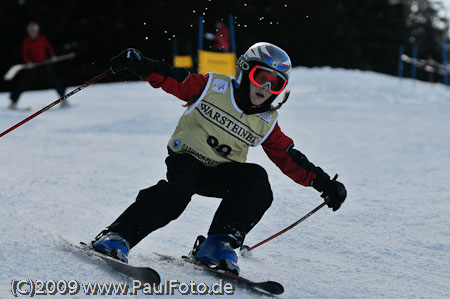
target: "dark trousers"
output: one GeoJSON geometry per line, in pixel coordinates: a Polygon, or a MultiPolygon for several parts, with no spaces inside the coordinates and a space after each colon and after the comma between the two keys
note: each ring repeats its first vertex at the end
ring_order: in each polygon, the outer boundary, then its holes
{"type": "Polygon", "coordinates": [[[255,226],[272,203],[273,197],[266,171],[259,165],[247,163],[225,163],[215,167],[207,167],[203,165],[190,155],[170,153],[165,161],[167,166],[167,180],[162,180],[152,187],[140,191],[135,202],[124,211],[115,222],[108,227],[109,231],[117,232],[130,242],[130,247],[134,246],[151,232],[166,225],[171,221],[179,217],[191,200],[192,195],[197,194],[205,196],[223,198],[216,212],[209,230],[208,234],[218,233],[231,234],[237,239],[236,244],[232,244],[235,248],[241,245],[247,233],[255,226]]]}
{"type": "Polygon", "coordinates": [[[54,74],[49,66],[42,67],[42,66],[35,69],[27,70],[22,71],[19,78],[16,86],[12,91],[10,95],[10,98],[13,103],[17,103],[20,96],[22,92],[29,88],[32,83],[37,79],[46,83],[50,86],[56,89],[56,90],[61,98],[65,92],[65,88],[61,83],[54,74]]]}

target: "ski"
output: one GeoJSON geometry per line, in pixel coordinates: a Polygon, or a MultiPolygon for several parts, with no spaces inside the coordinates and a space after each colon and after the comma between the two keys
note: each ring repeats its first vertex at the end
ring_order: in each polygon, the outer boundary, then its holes
{"type": "Polygon", "coordinates": [[[2,110],[5,110],[13,112],[28,112],[32,110],[32,107],[31,106],[28,106],[24,107],[18,107],[14,108],[6,107],[2,107],[2,110]]]}
{"type": "Polygon", "coordinates": [[[134,266],[123,262],[101,253],[96,251],[89,245],[83,242],[78,243],[80,244],[74,245],[90,256],[99,258],[114,270],[131,278],[139,280],[143,283],[160,284],[161,280],[158,272],[151,268],[147,267],[134,266]]]}
{"type": "MultiPolygon", "coordinates": [[[[57,62],[65,60],[74,58],[76,55],[75,53],[71,53],[59,56],[58,56],[52,59],[48,59],[40,62],[37,62],[32,64],[31,69],[34,68],[45,65],[53,64],[57,62]]],[[[12,66],[3,77],[5,81],[9,81],[13,79],[19,71],[26,69],[30,69],[27,64],[19,64],[12,66]]]]}
{"type": "Polygon", "coordinates": [[[196,267],[207,272],[216,276],[223,279],[235,282],[240,286],[250,290],[255,291],[260,294],[271,295],[281,295],[284,291],[284,287],[280,283],[273,281],[268,281],[256,282],[241,276],[233,273],[229,271],[224,270],[214,265],[206,265],[195,259],[191,257],[187,256],[183,256],[180,258],[178,258],[171,256],[154,252],[154,254],[161,258],[163,260],[176,263],[178,262],[183,263],[188,263],[192,264],[196,267]]]}

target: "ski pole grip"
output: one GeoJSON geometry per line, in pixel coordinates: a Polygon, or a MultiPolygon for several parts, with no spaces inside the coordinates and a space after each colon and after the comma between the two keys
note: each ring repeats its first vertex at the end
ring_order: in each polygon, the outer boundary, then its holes
{"type": "MultiPolygon", "coordinates": [[[[331,181],[333,182],[337,180],[338,176],[338,174],[335,174],[331,181]]],[[[324,200],[326,197],[325,192],[324,192],[320,195],[324,200]]]]}

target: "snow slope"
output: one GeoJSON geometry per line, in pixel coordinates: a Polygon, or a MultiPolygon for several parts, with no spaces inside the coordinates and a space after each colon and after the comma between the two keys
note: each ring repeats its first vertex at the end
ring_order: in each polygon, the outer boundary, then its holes
{"type": "MultiPolygon", "coordinates": [[[[284,132],[295,140],[297,146],[309,159],[346,184],[349,196],[342,209],[335,213],[324,208],[293,230],[255,250],[252,257],[239,259],[243,275],[253,278],[277,280],[284,284],[286,291],[280,298],[450,298],[450,90],[439,84],[416,83],[370,72],[320,68],[314,69],[296,68],[291,77],[291,97],[281,110],[280,125],[284,132]]],[[[0,144],[0,298],[11,298],[11,279],[76,279],[82,282],[123,281],[121,277],[80,256],[68,245],[68,241],[90,240],[133,202],[138,191],[155,183],[165,175],[166,144],[184,109],[178,100],[141,82],[94,85],[71,97],[73,108],[64,110],[56,107],[2,138],[0,144]]],[[[151,252],[159,252],[178,256],[189,252],[197,234],[205,234],[219,200],[196,195],[181,217],[148,237],[131,252],[130,263],[152,265],[167,279],[213,283],[217,280],[187,266],[183,268],[160,261],[151,252]]],[[[258,163],[267,168],[276,199],[262,220],[247,237],[247,245],[253,245],[297,220],[321,202],[316,191],[297,185],[279,171],[267,158],[261,148],[250,150],[249,161],[258,163]]],[[[30,105],[36,110],[54,100],[56,93],[51,90],[25,93],[19,105],[30,105]]],[[[0,113],[0,131],[5,130],[28,115],[2,109],[0,113]]],[[[251,293],[238,289],[236,296],[254,298],[251,293]]],[[[7,93],[0,93],[0,104],[7,106],[7,93]]]]}

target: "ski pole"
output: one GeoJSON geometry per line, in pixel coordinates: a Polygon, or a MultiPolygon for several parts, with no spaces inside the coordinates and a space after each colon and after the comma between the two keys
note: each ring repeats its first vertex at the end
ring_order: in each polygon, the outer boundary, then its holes
{"type": "MultiPolygon", "coordinates": [[[[311,211],[301,218],[292,224],[285,228],[279,232],[260,242],[250,247],[246,245],[243,245],[240,250],[240,254],[243,256],[249,256],[250,254],[249,252],[275,238],[288,231],[308,218],[319,210],[324,206],[326,205],[326,202],[323,202],[311,211]]],[[[333,177],[332,181],[334,181],[337,179],[338,175],[337,174],[333,177]]]]}
{"type": "Polygon", "coordinates": [[[98,75],[84,84],[73,90],[67,94],[63,96],[47,106],[18,123],[0,134],[0,138],[1,137],[5,135],[19,127],[27,122],[32,119],[43,113],[64,100],[65,100],[74,94],[80,91],[88,86],[93,84],[111,74],[111,70],[108,70],[98,75]]]}

